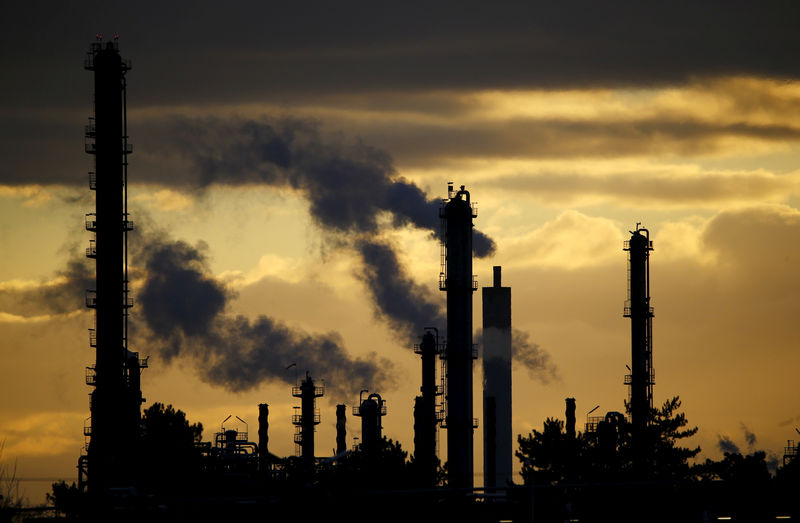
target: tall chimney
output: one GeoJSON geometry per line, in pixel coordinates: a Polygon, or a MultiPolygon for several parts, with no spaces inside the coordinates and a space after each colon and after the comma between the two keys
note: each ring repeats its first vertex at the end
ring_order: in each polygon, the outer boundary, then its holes
{"type": "Polygon", "coordinates": [[[566,417],[565,428],[566,436],[570,439],[574,440],[576,436],[575,426],[576,422],[576,403],[575,398],[566,398],[565,401],[566,405],[565,412],[565,419],[566,417]]]}
{"type": "Polygon", "coordinates": [[[258,424],[258,435],[259,439],[258,443],[259,451],[259,456],[262,470],[264,470],[269,456],[268,445],[269,437],[268,435],[269,423],[268,419],[269,415],[269,406],[265,402],[258,405],[259,409],[258,424]]]}
{"type": "Polygon", "coordinates": [[[336,454],[339,455],[345,452],[347,447],[346,434],[346,406],[343,404],[337,404],[336,409],[336,454]]]}
{"type": "Polygon", "coordinates": [[[493,271],[493,286],[482,288],[483,308],[483,379],[484,417],[484,482],[486,487],[504,487],[513,480],[513,461],[511,360],[512,348],[511,323],[511,288],[501,286],[501,266],[494,266],[493,271]]]}

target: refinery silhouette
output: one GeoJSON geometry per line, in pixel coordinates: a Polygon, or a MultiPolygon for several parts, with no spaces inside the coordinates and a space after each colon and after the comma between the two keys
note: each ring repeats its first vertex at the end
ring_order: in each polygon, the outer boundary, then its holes
{"type": "MultiPolygon", "coordinates": [[[[764,521],[799,517],[797,489],[800,475],[796,444],[789,441],[781,467],[773,478],[767,470],[764,454],[729,452],[721,462],[690,463],[700,450],[680,446],[696,432],[681,413],[679,397],[654,406],[653,319],[650,291],[650,231],[637,222],[623,247],[628,259],[628,298],[622,312],[630,321],[630,373],[623,378],[629,392],[625,412],[587,413],[583,431],[577,430],[576,398],[566,398],[564,421],[548,417],[540,431],[516,438],[512,431],[512,364],[514,348],[510,286],[504,285],[501,267],[494,266],[491,285],[481,288],[482,404],[479,412],[473,406],[473,368],[479,358],[473,318],[473,293],[479,290],[472,259],[493,252],[492,240],[473,228],[478,210],[467,187],[448,183],[445,196],[433,205],[423,197],[417,210],[405,212],[405,219],[435,232],[441,243],[439,288],[446,296],[446,313],[415,303],[411,320],[399,327],[419,338],[414,350],[421,362],[420,395],[413,399],[413,451],[383,435],[383,418],[389,414],[387,390],[355,390],[336,384],[354,403],[335,405],[336,439],[332,455],[321,455],[314,435],[323,415],[316,401],[327,393],[322,380],[335,371],[341,379],[366,376],[379,385],[382,370],[371,360],[351,359],[333,339],[298,337],[265,316],[249,326],[251,335],[264,337],[265,353],[249,363],[265,376],[298,374],[290,393],[299,402],[291,419],[297,455],[282,457],[269,452],[269,397],[257,406],[258,424],[255,439],[242,419],[232,415],[223,420],[212,441],[202,441],[202,427],[173,406],[154,402],[143,411],[142,374],[149,360],[131,349],[138,331],[131,313],[129,254],[139,248],[128,237],[135,227],[128,210],[128,158],[133,152],[127,132],[127,77],[131,64],[121,57],[117,40],[97,39],[91,46],[84,66],[94,75],[94,115],[85,129],[85,151],[95,159],[88,186],[95,196],[96,208],[86,216],[85,227],[92,235],[85,255],[96,263],[92,287],[86,290],[86,306],[95,311],[95,323],[88,336],[97,359],[85,372],[91,390],[85,449],[78,459],[76,483],[55,483],[51,497],[58,515],[76,521],[170,521],[251,518],[272,521],[310,521],[322,518],[357,521],[688,521],[764,521]],[[483,430],[483,484],[475,485],[474,431],[483,430]],[[348,416],[361,419],[358,443],[348,446],[348,416]],[[522,462],[522,476],[513,475],[514,458],[522,462]],[[446,431],[446,456],[438,444],[441,433],[446,431]],[[270,341],[284,348],[269,356],[270,341]]],[[[226,296],[214,283],[182,268],[180,259],[197,259],[187,246],[163,242],[149,255],[147,271],[160,273],[159,280],[141,293],[149,330],[170,339],[180,322],[181,311],[159,309],[165,301],[199,297],[167,295],[189,280],[203,285],[208,324],[224,306],[226,296]]],[[[367,282],[379,281],[396,261],[387,246],[367,236],[357,244],[364,261],[383,260],[367,282]]],[[[372,287],[377,301],[405,303],[404,279],[393,274],[386,289],[372,287]]],[[[209,373],[221,381],[231,379],[228,367],[211,367],[209,373]]],[[[396,197],[420,198],[408,185],[396,187],[396,197]]],[[[280,164],[285,152],[273,146],[264,150],[280,164]]],[[[315,212],[329,213],[320,202],[315,212]]],[[[207,343],[223,338],[215,333],[207,343]]]]}

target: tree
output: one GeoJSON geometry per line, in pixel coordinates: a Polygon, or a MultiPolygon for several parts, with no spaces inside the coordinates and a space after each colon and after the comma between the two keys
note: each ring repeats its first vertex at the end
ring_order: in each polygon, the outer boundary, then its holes
{"type": "Polygon", "coordinates": [[[766,460],[766,452],[758,451],[748,455],[737,453],[725,452],[723,460],[715,461],[706,458],[705,463],[696,466],[695,471],[698,477],[705,480],[721,480],[734,483],[767,483],[771,478],[766,460]]]}
{"type": "Polygon", "coordinates": [[[15,516],[22,507],[22,499],[19,494],[19,480],[16,476],[16,462],[11,466],[2,461],[5,440],[0,442],[0,523],[10,522],[14,520],[15,516]]]}
{"type": "Polygon", "coordinates": [[[603,421],[598,424],[597,430],[589,433],[578,433],[574,439],[563,432],[564,424],[561,420],[548,418],[544,423],[542,432],[534,430],[528,437],[518,436],[519,449],[515,454],[522,463],[522,475],[526,484],[532,482],[554,484],[568,482],[627,481],[641,479],[683,480],[692,477],[692,470],[688,461],[700,452],[700,448],[685,448],[680,445],[680,441],[697,433],[697,427],[687,428],[688,422],[684,414],[677,411],[682,404],[677,396],[663,403],[659,409],[651,409],[650,422],[642,436],[641,446],[648,450],[636,457],[631,426],[620,413],[609,413],[603,421]],[[643,463],[636,462],[643,459],[643,463]]]}
{"type": "Polygon", "coordinates": [[[698,427],[685,428],[688,424],[685,414],[681,412],[677,412],[681,405],[680,397],[676,396],[664,403],[660,409],[651,409],[651,421],[645,433],[645,448],[653,449],[650,454],[646,455],[648,475],[652,478],[677,480],[689,479],[694,475],[689,460],[697,455],[701,450],[699,446],[692,449],[680,446],[679,441],[693,436],[698,432],[698,427]]]}
{"type": "Polygon", "coordinates": [[[85,501],[84,495],[74,482],[69,486],[64,480],[52,484],[52,493],[46,493],[47,501],[53,505],[57,515],[62,514],[69,518],[74,518],[78,516],[82,509],[85,501]]]}
{"type": "Polygon", "coordinates": [[[183,491],[196,481],[202,465],[201,454],[196,445],[201,441],[203,428],[201,423],[190,424],[184,412],[174,409],[171,404],[166,406],[157,402],[144,411],[141,423],[141,446],[143,471],[146,484],[142,485],[144,489],[162,493],[183,491]]]}
{"type": "Polygon", "coordinates": [[[414,476],[407,460],[408,453],[402,449],[402,445],[384,436],[380,441],[376,453],[370,457],[360,446],[338,461],[334,468],[324,472],[319,481],[334,486],[338,489],[358,488],[381,489],[388,489],[405,488],[414,486],[414,476]]]}
{"type": "Polygon", "coordinates": [[[525,483],[530,484],[532,480],[540,484],[544,483],[553,484],[571,480],[568,470],[571,460],[571,455],[575,450],[574,441],[569,441],[566,434],[562,432],[565,424],[560,420],[548,417],[543,424],[543,430],[540,432],[534,429],[531,434],[526,437],[518,436],[519,449],[515,453],[516,457],[521,460],[522,464],[521,474],[525,483]]]}

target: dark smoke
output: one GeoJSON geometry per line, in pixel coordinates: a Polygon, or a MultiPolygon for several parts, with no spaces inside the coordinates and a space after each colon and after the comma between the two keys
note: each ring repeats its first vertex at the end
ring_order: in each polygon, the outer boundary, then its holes
{"type": "Polygon", "coordinates": [[[290,384],[294,384],[294,374],[286,371],[287,364],[296,363],[300,370],[309,370],[313,376],[324,379],[329,389],[339,396],[350,395],[365,387],[378,388],[390,386],[390,364],[384,360],[353,358],[346,353],[340,336],[336,333],[308,334],[265,316],[251,320],[243,316],[229,316],[224,314],[226,303],[233,295],[209,273],[203,243],[195,247],[180,241],[171,241],[162,234],[138,242],[134,250],[136,262],[144,267],[146,278],[136,300],[142,310],[141,319],[135,323],[136,335],[146,337],[148,346],[168,361],[180,357],[191,359],[207,382],[235,391],[249,390],[266,381],[278,380],[290,384]]]}
{"type": "Polygon", "coordinates": [[[516,329],[512,329],[512,357],[514,361],[523,365],[528,371],[529,376],[533,379],[538,379],[542,384],[547,384],[554,380],[560,381],[560,376],[554,363],[551,361],[550,354],[543,349],[537,344],[531,341],[529,333],[516,329]]]}
{"type": "Polygon", "coordinates": [[[85,297],[86,290],[95,288],[94,270],[78,247],[74,247],[70,251],[69,257],[65,267],[56,273],[55,283],[49,282],[43,282],[37,286],[25,289],[14,289],[0,290],[0,310],[23,316],[34,316],[44,314],[62,314],[80,310],[86,310],[85,297]]]}
{"type": "MultiPolygon", "coordinates": [[[[289,187],[302,193],[309,200],[312,218],[322,227],[342,232],[378,232],[378,219],[382,213],[390,213],[395,226],[413,225],[438,237],[440,233],[439,209],[441,204],[440,198],[430,198],[416,185],[397,175],[390,156],[386,152],[358,141],[350,144],[323,139],[317,125],[312,122],[289,118],[277,120],[221,120],[217,119],[183,120],[176,124],[174,134],[178,150],[196,165],[199,178],[183,181],[192,186],[262,184],[279,187],[289,187]]],[[[495,249],[494,241],[479,231],[474,231],[473,249],[477,257],[491,256],[495,249]]]]}
{"type": "MultiPolygon", "coordinates": [[[[201,188],[213,184],[263,184],[294,189],[308,198],[312,218],[318,226],[353,244],[366,266],[365,273],[359,276],[367,285],[379,315],[387,320],[395,332],[409,341],[421,333],[425,326],[444,326],[441,309],[433,304],[426,288],[414,283],[399,262],[392,246],[380,239],[380,219],[388,214],[394,227],[412,226],[429,232],[432,238],[440,239],[441,231],[439,213],[441,198],[429,198],[421,188],[397,175],[387,153],[358,141],[351,143],[324,141],[317,126],[310,122],[289,118],[273,121],[223,121],[217,120],[183,121],[176,126],[178,149],[196,165],[201,188]]],[[[473,251],[477,257],[489,256],[495,249],[495,243],[482,232],[473,231],[473,251]]]]}
{"type": "Polygon", "coordinates": [[[360,254],[364,263],[362,272],[358,275],[367,285],[376,308],[376,314],[385,319],[396,333],[407,338],[412,338],[422,332],[427,326],[444,326],[446,321],[440,305],[434,303],[429,291],[409,278],[391,245],[374,237],[357,241],[354,246],[360,254]]]}
{"type": "Polygon", "coordinates": [[[751,450],[757,442],[757,438],[755,434],[749,430],[747,426],[742,422],[741,427],[744,434],[745,440],[748,446],[751,450]]]}
{"type": "Polygon", "coordinates": [[[718,435],[718,440],[717,445],[720,450],[724,453],[738,454],[740,451],[739,447],[729,438],[723,435],[718,435]]]}
{"type": "MultiPolygon", "coordinates": [[[[544,384],[548,384],[552,381],[560,381],[561,379],[556,366],[551,360],[550,354],[548,353],[537,344],[530,340],[530,335],[523,331],[512,328],[512,361],[526,368],[531,379],[537,380],[544,384]]],[[[482,349],[483,346],[483,329],[477,329],[474,335],[474,339],[482,349]]]]}

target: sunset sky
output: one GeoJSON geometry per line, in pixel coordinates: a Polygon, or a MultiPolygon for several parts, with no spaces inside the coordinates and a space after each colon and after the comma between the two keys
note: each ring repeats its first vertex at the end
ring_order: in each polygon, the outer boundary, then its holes
{"type": "MultiPolygon", "coordinates": [[[[319,367],[307,369],[328,386],[317,436],[317,455],[329,455],[335,444],[335,403],[355,404],[360,388],[380,392],[388,404],[385,433],[413,453],[413,400],[420,386],[419,358],[412,351],[421,309],[441,314],[445,295],[438,291],[439,241],[432,234],[439,218],[407,203],[412,196],[426,205],[446,196],[447,181],[466,185],[478,207],[475,227],[494,241],[495,252],[474,261],[480,286],[491,285],[491,266],[503,266],[503,283],[512,287],[512,321],[526,350],[514,365],[513,433],[526,434],[549,416],[563,418],[565,397],[576,397],[579,427],[587,410],[623,411],[625,365],[630,363],[630,324],[622,315],[626,291],[626,254],[622,244],[639,221],[650,230],[656,404],[679,394],[703,458],[720,458],[719,438],[728,437],[744,452],[763,450],[778,460],[800,421],[800,397],[797,392],[800,274],[800,41],[796,34],[800,6],[787,2],[691,2],[684,6],[587,2],[372,2],[211,3],[33,2],[7,8],[0,24],[0,246],[0,434],[4,461],[16,459],[20,477],[74,478],[89,406],[83,368],[95,360],[87,338],[94,314],[84,307],[82,273],[94,268],[81,256],[91,237],[82,221],[95,205],[86,181],[93,159],[83,151],[83,126],[92,114],[93,75],[82,68],[85,53],[96,32],[119,34],[121,55],[133,61],[128,78],[128,117],[131,140],[129,209],[137,228],[131,235],[135,332],[129,346],[151,360],[141,382],[146,402],[170,403],[204,425],[207,440],[230,413],[245,420],[256,439],[258,402],[270,404],[270,450],[277,455],[294,455],[291,387],[295,379],[290,352],[274,351],[262,335],[268,327],[305,346],[337,346],[336,359],[318,351],[319,367]],[[166,251],[178,254],[198,292],[157,271],[166,251]],[[399,280],[428,307],[408,312],[385,279],[399,280]],[[375,265],[386,253],[396,255],[399,266],[375,265]]],[[[476,483],[482,484],[481,429],[475,431],[476,483]]],[[[22,483],[34,502],[43,501],[42,484],[22,483]]],[[[480,362],[476,362],[475,413],[480,416],[480,362]]],[[[480,293],[474,294],[474,329],[480,328],[480,293]]],[[[348,415],[348,438],[359,435],[359,420],[348,415]]]]}

